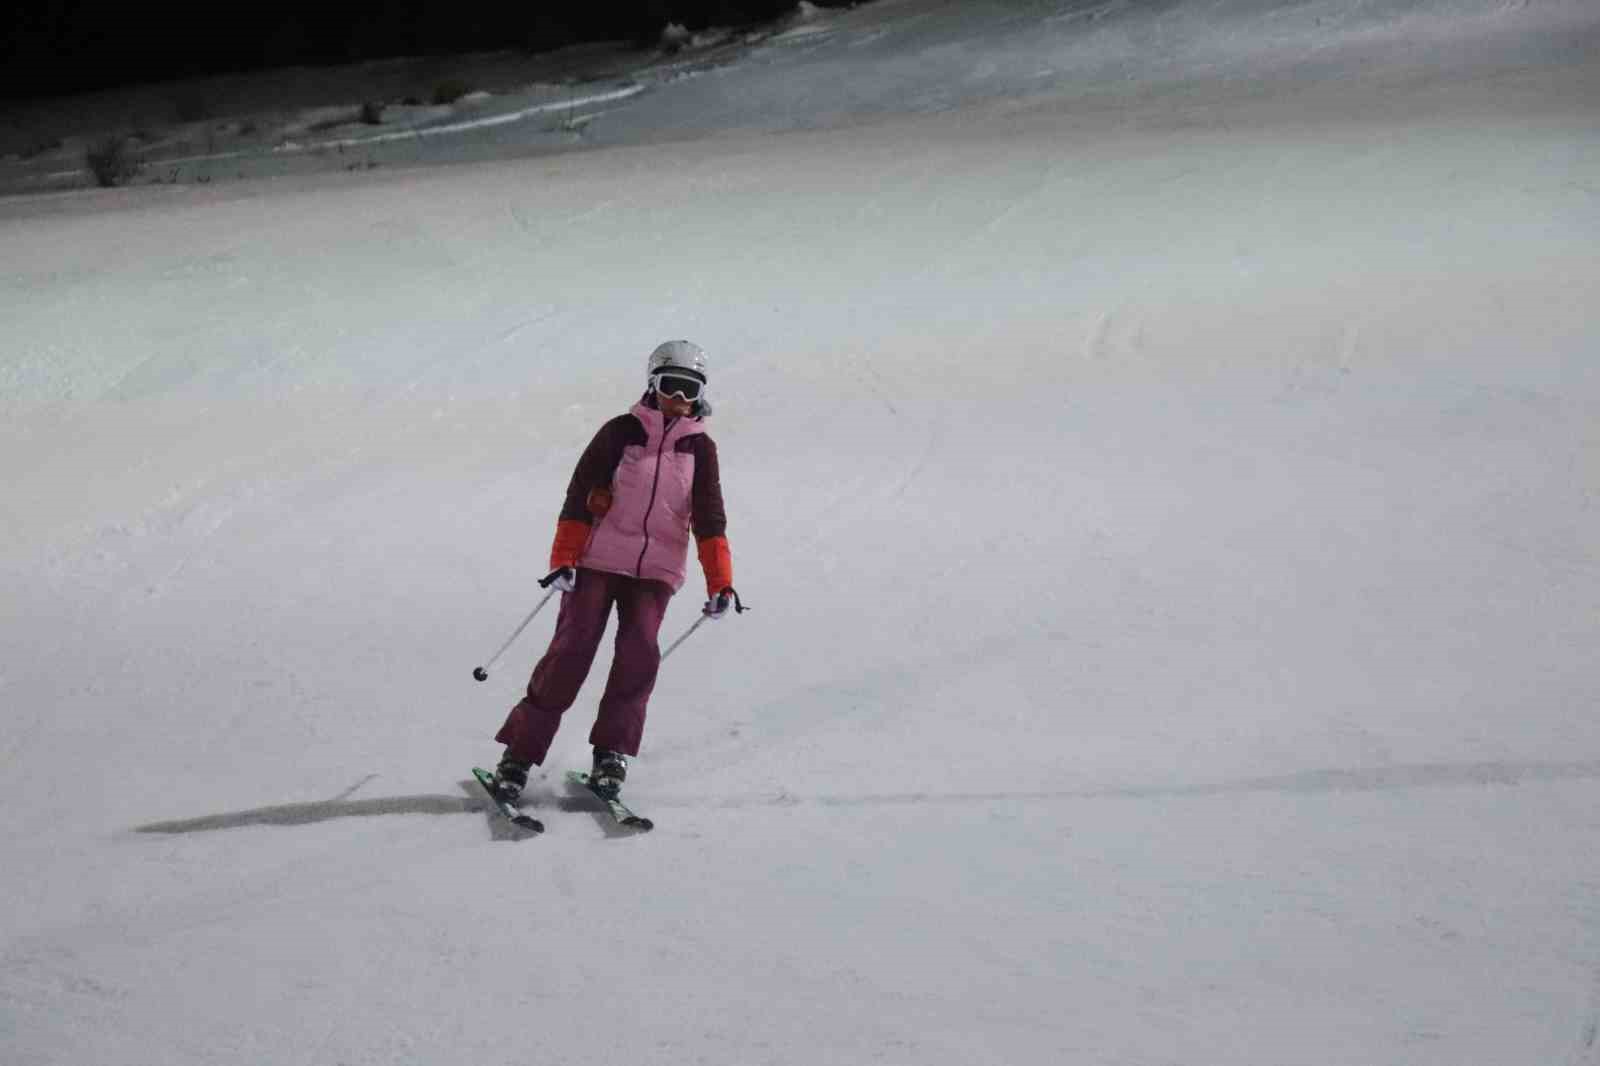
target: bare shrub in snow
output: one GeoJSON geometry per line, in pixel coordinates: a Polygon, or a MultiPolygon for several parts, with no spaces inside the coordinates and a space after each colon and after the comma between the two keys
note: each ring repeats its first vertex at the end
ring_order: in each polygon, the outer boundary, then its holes
{"type": "Polygon", "coordinates": [[[660,42],[661,48],[669,54],[675,54],[688,46],[693,36],[683,25],[676,23],[669,23],[661,31],[660,42]]]}
{"type": "Polygon", "coordinates": [[[88,146],[85,151],[85,163],[100,187],[114,187],[131,181],[142,169],[142,164],[136,157],[128,139],[116,133],[88,146]]]}
{"type": "Polygon", "coordinates": [[[473,91],[473,87],[462,79],[448,79],[436,85],[433,94],[433,104],[438,105],[447,105],[452,104],[473,91]]]}

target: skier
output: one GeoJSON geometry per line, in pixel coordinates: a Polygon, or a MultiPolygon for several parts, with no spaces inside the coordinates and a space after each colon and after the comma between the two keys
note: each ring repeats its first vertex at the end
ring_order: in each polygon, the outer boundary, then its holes
{"type": "Polygon", "coordinates": [[[626,776],[627,758],[638,754],[649,700],[661,661],[657,636],[670,598],[685,583],[688,541],[693,532],[709,596],[702,613],[714,621],[733,607],[743,610],[734,588],[716,446],[705,430],[711,407],[706,394],[706,353],[692,342],[677,340],[660,344],[647,359],[647,391],[629,412],[604,423],[579,459],[559,515],[548,575],[539,584],[563,592],[552,642],[534,670],[524,698],[512,710],[495,738],[506,747],[493,778],[495,789],[509,802],[521,795],[531,766],[543,763],[564,712],[572,705],[591,667],[614,605],[619,619],[612,666],[589,739],[594,748],[591,781],[601,796],[616,797],[626,776]]]}

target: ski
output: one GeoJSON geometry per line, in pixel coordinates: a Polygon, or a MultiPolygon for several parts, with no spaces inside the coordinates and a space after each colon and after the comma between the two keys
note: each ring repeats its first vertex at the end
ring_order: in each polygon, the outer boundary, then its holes
{"type": "Polygon", "coordinates": [[[503,798],[494,785],[494,778],[492,774],[480,768],[474,767],[472,773],[493,802],[501,815],[518,827],[535,834],[543,832],[545,827],[538,819],[524,813],[513,803],[503,798]]]}
{"type": "Polygon", "coordinates": [[[568,783],[586,792],[603,803],[617,824],[644,832],[653,829],[653,822],[649,819],[638,815],[618,799],[604,795],[595,789],[591,782],[589,774],[581,771],[567,771],[566,778],[568,783]]]}

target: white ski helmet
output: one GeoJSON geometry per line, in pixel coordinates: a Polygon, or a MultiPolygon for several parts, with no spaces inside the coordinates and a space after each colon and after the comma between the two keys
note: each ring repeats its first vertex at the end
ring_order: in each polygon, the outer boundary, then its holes
{"type": "Polygon", "coordinates": [[[673,340],[660,344],[651,354],[648,361],[648,372],[651,376],[660,371],[670,369],[689,371],[703,382],[707,380],[706,368],[707,362],[706,352],[697,345],[686,340],[673,340]]]}
{"type": "MultiPolygon", "coordinates": [[[[654,389],[656,374],[666,371],[680,372],[696,378],[704,384],[708,382],[706,352],[697,345],[687,340],[671,340],[658,345],[651,354],[647,362],[647,376],[649,387],[654,389]]],[[[711,405],[706,389],[702,388],[696,407],[695,413],[700,416],[710,415],[711,405]]]]}

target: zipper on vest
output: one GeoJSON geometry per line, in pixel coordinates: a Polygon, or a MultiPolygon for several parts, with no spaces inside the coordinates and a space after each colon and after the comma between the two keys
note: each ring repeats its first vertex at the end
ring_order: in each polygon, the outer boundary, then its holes
{"type": "Polygon", "coordinates": [[[658,455],[652,485],[651,497],[642,523],[644,539],[636,569],[636,577],[642,579],[642,567],[650,542],[650,536],[648,526],[648,520],[652,511],[658,488],[661,462],[669,429],[674,420],[664,420],[661,442],[658,448],[658,455]]]}

